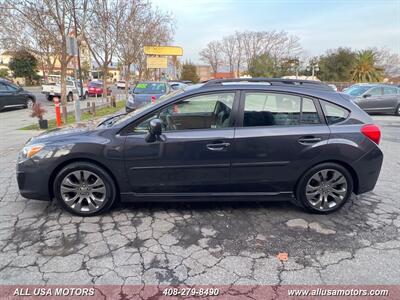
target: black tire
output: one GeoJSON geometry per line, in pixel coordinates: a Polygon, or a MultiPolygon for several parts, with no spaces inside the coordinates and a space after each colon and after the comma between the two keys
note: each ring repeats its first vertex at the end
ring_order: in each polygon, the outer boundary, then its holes
{"type": "Polygon", "coordinates": [[[32,108],[35,103],[35,101],[31,98],[27,98],[24,106],[22,107],[27,108],[32,108]]]}
{"type": "Polygon", "coordinates": [[[67,96],[67,102],[72,102],[73,100],[73,95],[71,91],[67,96]]]}
{"type": "Polygon", "coordinates": [[[62,208],[71,213],[75,215],[84,216],[92,216],[101,214],[109,210],[115,202],[117,189],[113,180],[109,173],[102,168],[95,164],[87,162],[79,161],[70,164],[61,169],[56,176],[53,183],[53,189],[55,197],[58,203],[62,208]],[[100,178],[104,184],[105,188],[105,198],[101,205],[96,210],[92,211],[84,211],[71,208],[64,200],[61,191],[61,184],[66,177],[75,171],[81,171],[81,170],[90,172],[94,174],[100,178]]]}
{"type": "Polygon", "coordinates": [[[400,116],[400,103],[396,108],[395,113],[393,113],[397,116],[400,116]]]}
{"type": "MultiPolygon", "coordinates": [[[[325,214],[334,212],[341,208],[348,200],[350,198],[353,191],[353,179],[350,173],[346,168],[341,165],[334,163],[323,163],[313,167],[304,173],[298,182],[295,193],[296,197],[297,203],[307,210],[314,213],[325,214]],[[345,194],[341,202],[334,206],[329,208],[319,209],[312,205],[312,203],[307,199],[306,192],[306,188],[311,178],[312,177],[319,172],[325,170],[330,170],[339,172],[345,178],[347,186],[345,194]]],[[[332,197],[328,199],[333,199],[332,197]]]]}
{"type": "Polygon", "coordinates": [[[86,100],[90,97],[89,96],[88,92],[85,92],[84,100],[86,100]]]}

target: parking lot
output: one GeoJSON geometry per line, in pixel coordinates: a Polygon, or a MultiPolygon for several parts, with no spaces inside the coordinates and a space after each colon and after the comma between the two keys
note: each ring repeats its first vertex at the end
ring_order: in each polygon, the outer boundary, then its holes
{"type": "Polygon", "coordinates": [[[383,136],[381,146],[384,153],[384,162],[379,180],[374,191],[353,198],[339,211],[329,215],[317,215],[309,214],[288,203],[257,203],[253,202],[237,203],[154,203],[123,205],[102,216],[87,218],[75,217],[63,211],[53,203],[28,200],[20,196],[15,176],[15,163],[18,151],[34,132],[15,130],[31,121],[24,110],[0,112],[0,166],[0,284],[93,284],[211,284],[398,284],[400,276],[400,198],[399,194],[400,148],[400,117],[388,116],[373,116],[376,123],[381,126],[383,136]],[[7,121],[7,114],[18,114],[24,116],[17,125],[7,121]],[[277,253],[288,253],[288,260],[284,262],[277,259],[277,253]]]}

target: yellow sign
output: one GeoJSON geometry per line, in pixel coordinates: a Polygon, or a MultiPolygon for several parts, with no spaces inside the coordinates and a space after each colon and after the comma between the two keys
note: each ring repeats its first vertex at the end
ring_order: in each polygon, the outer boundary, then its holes
{"type": "Polygon", "coordinates": [[[182,47],[172,46],[144,46],[144,53],[148,55],[157,55],[176,56],[182,56],[183,54],[183,49],[182,47]]]}
{"type": "Polygon", "coordinates": [[[148,56],[146,60],[148,70],[149,69],[154,69],[162,68],[164,69],[168,67],[167,57],[154,57],[148,56]]]}

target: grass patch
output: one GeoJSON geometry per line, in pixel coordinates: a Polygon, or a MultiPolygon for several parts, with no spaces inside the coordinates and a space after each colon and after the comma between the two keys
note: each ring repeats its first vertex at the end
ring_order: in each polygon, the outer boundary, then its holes
{"type": "MultiPolygon", "coordinates": [[[[125,107],[125,101],[118,101],[115,108],[113,107],[104,107],[97,109],[96,110],[96,114],[94,115],[88,112],[85,112],[81,113],[81,122],[86,121],[93,120],[97,118],[102,117],[113,114],[119,111],[123,108],[125,107]]],[[[75,115],[74,113],[72,114],[68,114],[67,118],[67,122],[65,125],[63,122],[62,126],[69,125],[75,123],[75,115]]],[[[32,124],[18,129],[20,130],[39,130],[39,126],[37,122],[36,124],[32,124]]],[[[48,129],[52,129],[57,127],[56,121],[55,119],[51,119],[49,120],[48,121],[48,129]]]]}

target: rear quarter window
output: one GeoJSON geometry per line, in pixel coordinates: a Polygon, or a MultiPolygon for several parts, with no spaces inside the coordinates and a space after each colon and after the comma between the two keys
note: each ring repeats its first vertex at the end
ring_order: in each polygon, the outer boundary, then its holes
{"type": "Polygon", "coordinates": [[[348,110],[338,105],[325,101],[321,100],[320,102],[326,119],[328,124],[330,125],[334,124],[339,123],[347,119],[350,113],[348,110]]]}

